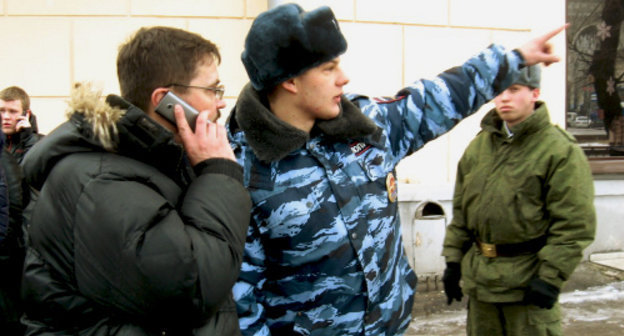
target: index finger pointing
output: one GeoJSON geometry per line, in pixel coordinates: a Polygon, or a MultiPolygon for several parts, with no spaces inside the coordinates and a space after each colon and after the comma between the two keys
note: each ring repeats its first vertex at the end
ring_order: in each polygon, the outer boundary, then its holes
{"type": "Polygon", "coordinates": [[[549,40],[561,32],[568,27],[569,27],[570,23],[567,23],[562,26],[555,29],[543,35],[541,38],[542,41],[545,42],[549,40]]]}

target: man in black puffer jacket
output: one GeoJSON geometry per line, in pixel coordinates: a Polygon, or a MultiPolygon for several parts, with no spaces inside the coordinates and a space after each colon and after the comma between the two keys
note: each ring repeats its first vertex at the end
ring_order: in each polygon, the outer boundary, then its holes
{"type": "Polygon", "coordinates": [[[76,87],[71,98],[69,120],[49,134],[29,151],[22,164],[29,185],[41,191],[32,211],[22,288],[25,310],[22,320],[29,335],[233,335],[240,334],[231,289],[238,276],[250,211],[250,198],[242,183],[242,169],[235,161],[224,127],[215,122],[224,103],[217,70],[220,56],[214,44],[193,33],[168,27],[141,28],[120,50],[117,62],[122,97],[110,96],[104,101],[87,84],[76,87]],[[200,112],[193,131],[186,120],[181,105],[175,105],[175,125],[155,112],[156,107],[167,92],[173,92],[200,112]]]}
{"type": "Polygon", "coordinates": [[[19,292],[24,255],[24,248],[22,232],[22,226],[23,220],[22,211],[27,201],[28,189],[23,180],[21,170],[15,158],[8,152],[6,148],[2,148],[2,131],[0,131],[0,331],[3,336],[23,335],[22,326],[19,322],[21,307],[19,292]]]}

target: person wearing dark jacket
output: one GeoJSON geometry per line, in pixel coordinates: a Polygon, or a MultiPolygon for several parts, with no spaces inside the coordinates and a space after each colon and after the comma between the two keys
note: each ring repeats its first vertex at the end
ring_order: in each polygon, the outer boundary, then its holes
{"type": "Polygon", "coordinates": [[[117,64],[122,97],[111,95],[104,100],[86,84],[78,85],[71,94],[69,119],[34,146],[24,159],[23,166],[28,183],[40,192],[32,212],[23,278],[22,294],[25,306],[24,322],[27,335],[233,335],[240,333],[231,289],[239,274],[251,203],[248,193],[242,184],[242,169],[235,161],[224,127],[215,123],[219,109],[224,107],[217,68],[220,58],[217,46],[196,34],[173,27],[142,28],[120,48],[117,64]],[[181,105],[175,104],[175,125],[155,112],[155,107],[168,92],[173,92],[199,111],[194,132],[186,120],[181,105]]]}
{"type": "Polygon", "coordinates": [[[36,117],[30,109],[30,97],[22,88],[15,86],[11,86],[0,91],[0,113],[2,125],[2,130],[6,136],[6,141],[5,145],[10,154],[14,156],[19,163],[21,163],[25,155],[31,147],[44,136],[38,132],[36,117]]]}
{"type": "MultiPolygon", "coordinates": [[[[23,182],[21,170],[14,157],[4,147],[0,152],[0,330],[3,335],[12,336],[24,334],[23,327],[19,321],[22,310],[20,299],[20,286],[24,254],[24,245],[22,231],[22,210],[27,200],[27,187],[23,182]]],[[[2,144],[3,136],[0,130],[0,149],[2,144]]]]}
{"type": "Polygon", "coordinates": [[[467,335],[561,335],[560,312],[558,297],[562,285],[570,276],[582,258],[583,250],[593,241],[596,227],[593,180],[587,158],[572,136],[550,122],[546,104],[538,100],[540,91],[540,66],[525,67],[511,86],[494,99],[495,107],[481,121],[482,130],[466,149],[459,163],[453,201],[453,220],[447,228],[443,251],[447,264],[443,280],[448,303],[461,300],[464,292],[469,296],[467,335]]]}
{"type": "MultiPolygon", "coordinates": [[[[3,335],[24,335],[23,327],[19,321],[22,311],[22,306],[20,296],[20,288],[25,248],[24,230],[23,226],[26,220],[26,215],[24,210],[30,199],[29,189],[23,177],[21,168],[14,157],[4,147],[0,156],[0,164],[4,180],[0,185],[0,192],[4,196],[2,189],[6,186],[6,201],[0,201],[2,205],[7,205],[8,215],[8,222],[2,229],[4,235],[0,240],[0,284],[0,329],[3,335]]],[[[2,224],[4,222],[5,207],[1,211],[2,224]]]]}

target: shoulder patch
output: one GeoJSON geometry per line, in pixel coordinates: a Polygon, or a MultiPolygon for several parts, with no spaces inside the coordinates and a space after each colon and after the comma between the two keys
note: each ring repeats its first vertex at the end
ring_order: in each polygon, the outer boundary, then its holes
{"type": "Polygon", "coordinates": [[[363,154],[371,148],[371,145],[367,144],[363,142],[359,141],[360,142],[354,142],[349,145],[352,152],[357,156],[359,156],[363,154]]]}

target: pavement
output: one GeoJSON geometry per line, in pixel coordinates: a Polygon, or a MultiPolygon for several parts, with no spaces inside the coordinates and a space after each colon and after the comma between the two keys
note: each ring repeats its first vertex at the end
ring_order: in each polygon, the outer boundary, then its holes
{"type": "MultiPolygon", "coordinates": [[[[565,336],[585,336],[596,332],[602,336],[616,335],[620,336],[624,334],[624,272],[624,252],[592,254],[588,260],[582,261],[562,288],[561,302],[562,310],[562,325],[565,336]],[[599,302],[589,300],[579,303],[569,299],[577,293],[588,293],[590,297],[595,295],[590,292],[596,288],[608,288],[616,286],[614,294],[609,294],[617,300],[604,299],[599,302]],[[586,313],[596,312],[595,316],[589,319],[578,318],[579,312],[586,313]]],[[[467,297],[460,302],[454,301],[451,305],[447,305],[440,276],[420,277],[412,314],[413,320],[405,334],[407,336],[465,335],[465,325],[467,297]]]]}
{"type": "Polygon", "coordinates": [[[624,252],[612,252],[608,253],[595,253],[590,256],[589,260],[594,263],[605,266],[613,268],[619,270],[624,271],[624,252]]]}

